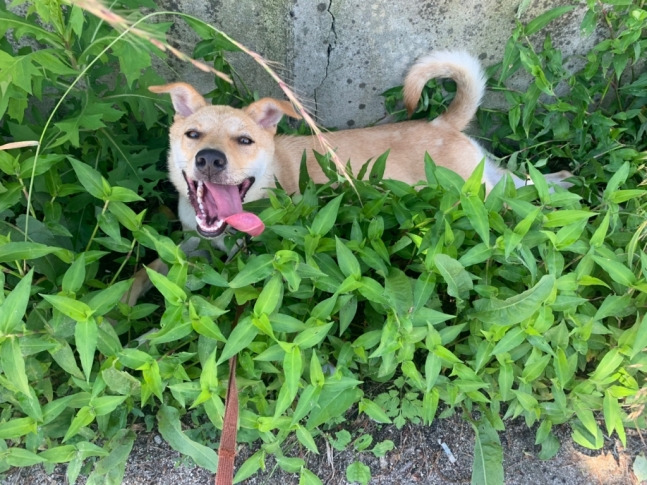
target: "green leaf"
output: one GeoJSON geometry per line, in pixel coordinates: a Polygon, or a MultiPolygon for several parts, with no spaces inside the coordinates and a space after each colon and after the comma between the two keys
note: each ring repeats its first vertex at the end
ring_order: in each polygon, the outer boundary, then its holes
{"type": "Polygon", "coordinates": [[[370,418],[379,423],[389,424],[393,422],[392,421],[383,409],[373,401],[365,398],[360,401],[359,406],[359,411],[364,413],[370,417],[370,418]]]}
{"type": "Polygon", "coordinates": [[[107,181],[102,176],[100,173],[88,165],[70,157],[70,161],[79,181],[91,196],[105,201],[109,195],[105,189],[110,187],[107,181]]]}
{"type": "Polygon", "coordinates": [[[82,428],[88,425],[93,422],[96,416],[93,409],[89,405],[81,407],[72,421],[63,439],[63,443],[64,442],[75,436],[80,430],[82,428]]]}
{"type": "Polygon", "coordinates": [[[379,155],[371,167],[370,173],[368,178],[371,183],[376,184],[383,180],[384,175],[387,161],[390,151],[388,150],[380,155],[379,155]]]}
{"type": "Polygon", "coordinates": [[[546,439],[540,444],[542,448],[538,456],[542,460],[548,460],[556,456],[559,451],[560,447],[560,442],[553,433],[550,433],[546,439]]]}
{"type": "Polygon", "coordinates": [[[146,272],[154,286],[155,286],[169,303],[174,306],[183,304],[187,299],[187,295],[185,291],[176,284],[168,279],[167,277],[148,267],[146,267],[146,272]]]}
{"type": "Polygon", "coordinates": [[[298,473],[305,464],[305,460],[301,458],[293,458],[282,456],[276,456],[276,461],[280,468],[285,471],[289,473],[298,473]]]}
{"type": "Polygon", "coordinates": [[[73,445],[63,445],[47,449],[38,455],[46,460],[50,463],[65,463],[71,461],[75,457],[77,453],[77,448],[73,445]]]}
{"type": "Polygon", "coordinates": [[[249,259],[241,271],[228,283],[231,288],[241,288],[265,279],[268,276],[274,271],[273,264],[274,255],[268,254],[263,254],[249,259]]]}
{"type": "Polygon", "coordinates": [[[140,350],[128,348],[123,348],[118,356],[118,359],[123,365],[132,369],[139,369],[148,364],[151,364],[155,359],[149,354],[140,350]]]}
{"type": "Polygon", "coordinates": [[[80,289],[83,284],[85,277],[85,254],[81,253],[75,260],[74,262],[68,269],[63,277],[62,284],[62,288],[65,293],[74,294],[80,289]]]}
{"type": "Polygon", "coordinates": [[[3,460],[7,465],[15,467],[23,467],[32,466],[45,461],[45,459],[28,450],[20,448],[10,448],[2,452],[3,460]]]}
{"type": "Polygon", "coordinates": [[[504,300],[493,299],[487,300],[477,300],[474,305],[477,311],[472,316],[485,323],[492,323],[508,325],[514,325],[532,316],[547,301],[554,290],[556,282],[554,275],[544,275],[534,287],[519,294],[504,300]]]}
{"type": "Polygon", "coordinates": [[[310,348],[320,343],[327,335],[334,323],[334,321],[326,324],[309,327],[299,333],[295,338],[293,342],[298,347],[303,350],[310,348]]]}
{"type": "Polygon", "coordinates": [[[312,352],[312,354],[309,369],[309,375],[312,386],[320,388],[324,385],[325,381],[325,376],[320,362],[316,352],[312,352]]]}
{"type": "Polygon", "coordinates": [[[332,199],[322,208],[318,211],[310,227],[310,234],[314,235],[323,236],[327,234],[333,227],[336,221],[340,205],[343,198],[343,194],[332,199]]]}
{"type": "Polygon", "coordinates": [[[335,433],[334,439],[329,436],[328,439],[333,448],[338,451],[344,451],[352,441],[352,435],[347,429],[343,429],[335,433]]]}
{"type": "Polygon", "coordinates": [[[318,407],[312,409],[311,413],[306,425],[308,429],[312,429],[334,418],[341,416],[354,404],[360,399],[362,392],[357,386],[362,382],[348,378],[343,378],[338,381],[327,381],[321,391],[318,401],[318,407]]]}
{"type": "Polygon", "coordinates": [[[611,294],[605,297],[599,306],[594,316],[594,320],[602,320],[608,317],[618,317],[625,313],[628,308],[631,309],[632,305],[632,300],[631,295],[627,294],[620,296],[611,294]]]}
{"type": "Polygon", "coordinates": [[[30,293],[34,272],[32,268],[18,283],[0,304],[0,336],[11,334],[19,331],[22,325],[22,320],[26,313],[27,306],[29,302],[30,293]]]}
{"type": "Polygon", "coordinates": [[[423,378],[413,361],[408,360],[401,364],[401,369],[404,375],[411,381],[415,388],[422,390],[426,390],[425,380],[423,378]]]}
{"type": "Polygon", "coordinates": [[[339,264],[339,268],[346,277],[351,277],[357,280],[361,277],[361,269],[358,260],[352,252],[339,238],[335,237],[337,259],[339,264]]]}
{"type": "Polygon", "coordinates": [[[316,454],[320,454],[311,433],[306,428],[302,426],[298,426],[296,430],[296,435],[299,442],[309,451],[316,454]]]}
{"type": "Polygon", "coordinates": [[[525,35],[530,36],[542,29],[552,21],[576,8],[576,5],[566,5],[553,8],[536,17],[526,25],[524,29],[525,35]]]}
{"type": "Polygon", "coordinates": [[[390,301],[391,303],[391,307],[400,315],[404,315],[409,313],[413,307],[413,292],[410,278],[402,271],[394,267],[390,267],[388,276],[385,281],[385,293],[390,301]]]}
{"type": "Polygon", "coordinates": [[[461,195],[467,198],[478,196],[481,190],[485,165],[485,158],[479,162],[479,163],[474,170],[470,176],[465,182],[461,190],[461,195]]]}
{"type": "Polygon", "coordinates": [[[603,193],[603,199],[608,201],[618,189],[627,179],[629,175],[630,169],[630,163],[625,161],[615,172],[609,180],[605,189],[603,193]]]}
{"type": "Polygon", "coordinates": [[[42,294],[41,296],[53,306],[54,308],[77,322],[85,322],[92,317],[93,313],[91,309],[86,303],[61,295],[50,295],[42,294]]]}
{"type": "Polygon", "coordinates": [[[37,259],[50,254],[54,254],[64,262],[71,262],[73,256],[70,251],[62,248],[31,242],[8,242],[0,247],[0,263],[14,262],[20,260],[30,260],[37,259]]]}
{"type": "Polygon", "coordinates": [[[90,405],[95,411],[96,416],[102,416],[110,413],[126,400],[128,396],[101,396],[91,400],[90,405]]]}
{"type": "Polygon", "coordinates": [[[14,439],[32,433],[36,433],[38,428],[36,421],[30,417],[25,417],[23,418],[17,418],[1,423],[0,424],[0,439],[14,439]]]}
{"type": "Polygon", "coordinates": [[[127,38],[114,44],[112,48],[114,53],[118,58],[120,67],[119,72],[125,76],[127,86],[132,87],[134,82],[140,78],[142,70],[151,65],[151,57],[147,50],[137,43],[133,42],[127,38]]]}
{"type": "Polygon", "coordinates": [[[549,228],[560,227],[579,222],[594,216],[597,215],[595,212],[571,209],[571,210],[566,209],[564,210],[559,210],[547,213],[543,225],[544,228],[549,228]]]}
{"type": "Polygon", "coordinates": [[[552,358],[551,354],[546,354],[532,360],[529,358],[524,367],[521,378],[524,382],[528,383],[532,383],[543,375],[544,370],[552,358]]]}
{"type": "Polygon", "coordinates": [[[575,401],[574,406],[575,414],[581,423],[585,428],[593,437],[597,437],[600,432],[597,422],[593,413],[591,409],[589,409],[585,403],[579,401],[575,401]]]}
{"type": "Polygon", "coordinates": [[[595,382],[603,381],[613,374],[622,363],[624,361],[624,357],[620,352],[618,348],[614,348],[609,350],[600,361],[595,371],[591,374],[590,379],[595,382]]]}
{"type": "Polygon", "coordinates": [[[141,390],[141,395],[142,405],[146,403],[148,399],[151,395],[155,395],[160,401],[163,401],[163,385],[160,370],[160,366],[156,360],[153,360],[141,367],[142,375],[144,381],[141,390]]]}
{"type": "Polygon", "coordinates": [[[473,287],[472,279],[461,263],[449,256],[444,254],[436,254],[433,259],[434,265],[447,284],[447,291],[450,296],[462,299],[467,299],[473,287]]]}
{"type": "Polygon", "coordinates": [[[473,424],[475,435],[473,466],[471,484],[478,485],[500,484],[504,483],[503,460],[503,452],[498,434],[486,418],[482,418],[477,427],[473,424]]]}
{"type": "Polygon", "coordinates": [[[263,288],[254,305],[254,313],[257,317],[262,314],[270,315],[281,305],[283,293],[283,279],[280,273],[276,273],[268,281],[263,288]]]}
{"type": "Polygon", "coordinates": [[[113,202],[130,202],[143,201],[145,200],[135,192],[125,187],[115,186],[111,188],[110,193],[107,198],[108,201],[113,202]]]}
{"type": "Polygon", "coordinates": [[[303,419],[317,403],[321,390],[321,386],[317,382],[317,386],[311,385],[306,386],[302,392],[293,414],[291,426],[293,426],[303,419]]]}
{"type": "Polygon", "coordinates": [[[241,319],[229,336],[217,363],[219,365],[245,348],[252,342],[258,333],[258,329],[253,324],[251,317],[248,316],[241,319]]]}
{"type": "Polygon", "coordinates": [[[591,237],[590,242],[591,247],[597,247],[601,246],[604,242],[605,237],[606,237],[609,226],[610,220],[610,214],[608,211],[604,216],[602,221],[591,237]]]}
{"type": "MultiPolygon", "coordinates": [[[[233,483],[239,483],[245,480],[250,477],[260,469],[265,469],[265,458],[266,452],[263,450],[259,450],[247,459],[239,468],[234,476],[233,483]]],[[[277,461],[278,463],[278,456],[277,461]]]]}
{"type": "Polygon", "coordinates": [[[636,277],[632,271],[627,266],[614,259],[600,255],[595,254],[593,257],[594,261],[616,282],[622,285],[630,287],[636,283],[636,277]]]}
{"type": "Polygon", "coordinates": [[[25,366],[25,360],[22,354],[20,343],[18,338],[7,338],[0,344],[0,364],[6,378],[21,392],[26,396],[30,395],[30,388],[25,366]]]}
{"type": "Polygon", "coordinates": [[[626,437],[623,422],[623,414],[618,399],[612,396],[611,392],[607,391],[606,390],[603,401],[603,414],[607,432],[610,436],[615,429],[624,446],[626,442],[626,437]]]}
{"type": "Polygon", "coordinates": [[[115,367],[110,367],[102,370],[101,375],[107,386],[112,392],[126,396],[130,395],[137,396],[141,393],[141,385],[140,381],[126,371],[116,369],[115,367]]]}
{"type": "Polygon", "coordinates": [[[436,345],[433,349],[433,354],[439,358],[453,364],[458,363],[462,363],[461,359],[460,359],[453,353],[445,347],[441,345],[436,345]]]}
{"type": "Polygon", "coordinates": [[[197,333],[218,341],[225,342],[226,340],[224,336],[217,325],[212,319],[206,317],[202,317],[196,320],[192,320],[191,324],[193,328],[197,333]]]}
{"type": "Polygon", "coordinates": [[[108,209],[109,213],[113,214],[118,220],[120,224],[130,231],[137,231],[142,229],[142,220],[144,212],[137,214],[125,204],[113,201],[109,204],[108,209]]]}
{"type": "Polygon", "coordinates": [[[128,458],[133,447],[136,437],[134,432],[129,429],[123,429],[116,432],[116,433],[104,447],[111,451],[95,463],[93,471],[89,476],[86,483],[87,485],[110,484],[118,484],[123,483],[123,479],[128,458]]]}
{"type": "Polygon", "coordinates": [[[394,442],[390,440],[385,440],[375,445],[371,451],[373,455],[379,458],[385,456],[387,453],[395,448],[394,442]]]}
{"type": "Polygon", "coordinates": [[[96,322],[93,318],[87,320],[76,324],[74,334],[76,347],[87,382],[89,382],[93,364],[94,362],[94,356],[98,339],[98,330],[96,322]]]}
{"type": "Polygon", "coordinates": [[[520,327],[516,326],[507,331],[503,338],[498,342],[492,351],[492,355],[497,355],[505,352],[509,352],[513,349],[517,348],[521,343],[525,341],[526,337],[525,331],[520,327]]]}
{"type": "Polygon", "coordinates": [[[560,388],[564,388],[568,384],[572,378],[574,374],[575,369],[572,367],[570,362],[562,348],[558,348],[553,359],[553,367],[555,371],[556,375],[558,379],[558,384],[560,388]]]}
{"type": "Polygon", "coordinates": [[[294,345],[290,350],[286,352],[283,362],[283,368],[285,380],[284,386],[287,390],[290,397],[290,402],[295,398],[298,391],[301,375],[303,368],[302,356],[301,349],[294,345]]]}
{"type": "Polygon", "coordinates": [[[92,296],[88,302],[88,303],[93,315],[104,315],[115,308],[132,285],[132,280],[123,280],[111,285],[92,296]]]}
{"type": "Polygon", "coordinates": [[[637,329],[636,336],[635,340],[633,342],[630,357],[632,359],[646,348],[647,348],[647,314],[645,314],[639,324],[637,329]]]}
{"type": "Polygon", "coordinates": [[[476,196],[466,196],[461,193],[461,205],[471,225],[485,244],[489,246],[489,230],[490,232],[488,217],[488,213],[482,200],[476,196]]]}
{"type": "Polygon", "coordinates": [[[626,190],[617,190],[610,195],[609,201],[616,204],[621,204],[631,199],[643,197],[647,192],[646,190],[632,189],[628,189],[626,190]]]}
{"type": "Polygon", "coordinates": [[[352,483],[356,482],[362,485],[368,484],[371,479],[371,475],[370,468],[366,465],[358,461],[355,461],[348,466],[346,470],[346,479],[352,483]]]}
{"type": "Polygon", "coordinates": [[[37,78],[41,75],[38,68],[33,61],[32,54],[14,57],[3,51],[0,51],[0,87],[3,96],[6,95],[6,91],[9,84],[14,84],[32,95],[32,82],[33,78],[37,78]]]}
{"type": "Polygon", "coordinates": [[[210,471],[215,474],[218,464],[218,457],[215,451],[208,447],[196,442],[191,439],[183,432],[178,410],[169,406],[162,404],[157,414],[159,429],[160,433],[166,442],[175,450],[184,455],[191,457],[197,465],[210,471]]]}
{"type": "MultiPolygon", "coordinates": [[[[168,322],[160,330],[149,335],[148,338],[152,344],[158,345],[159,344],[171,342],[175,342],[182,339],[191,333],[193,329],[193,322],[189,320],[184,320],[178,317],[176,312],[175,316],[168,322]]],[[[172,309],[171,305],[167,309],[168,310],[172,309]]],[[[173,308],[173,310],[178,310],[177,308],[173,308]]]]}
{"type": "MultiPolygon", "coordinates": [[[[56,147],[68,142],[75,147],[80,147],[80,135],[82,131],[98,130],[106,127],[104,114],[100,112],[96,112],[92,105],[85,105],[82,112],[77,112],[73,117],[54,123],[60,132],[56,142],[51,146],[56,147]]],[[[97,196],[88,189],[88,193],[102,200],[106,200],[109,193],[110,186],[104,178],[102,178],[101,196],[97,196]]],[[[82,179],[78,171],[76,176],[79,176],[79,180],[84,187],[92,186],[94,191],[95,187],[92,182],[82,179]]]]}
{"type": "Polygon", "coordinates": [[[299,478],[299,485],[322,485],[323,483],[315,474],[306,468],[302,468],[299,478]]]}

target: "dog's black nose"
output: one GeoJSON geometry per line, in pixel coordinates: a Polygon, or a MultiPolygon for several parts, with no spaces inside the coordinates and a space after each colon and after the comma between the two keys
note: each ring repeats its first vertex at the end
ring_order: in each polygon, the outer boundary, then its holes
{"type": "Polygon", "coordinates": [[[195,161],[196,168],[202,172],[207,172],[211,170],[220,171],[226,167],[227,163],[226,155],[221,151],[214,149],[203,149],[196,154],[195,161]]]}

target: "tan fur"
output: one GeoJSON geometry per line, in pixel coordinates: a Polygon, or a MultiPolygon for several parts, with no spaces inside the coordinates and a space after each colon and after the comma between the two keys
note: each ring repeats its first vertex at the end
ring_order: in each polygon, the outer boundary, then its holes
{"type": "MultiPolygon", "coordinates": [[[[267,188],[275,186],[275,179],[290,193],[298,191],[299,166],[305,151],[309,176],[317,183],[327,181],[313,155],[313,150],[322,151],[316,136],[275,136],[277,124],[284,114],[295,118],[299,117],[289,102],[266,98],[255,102],[243,109],[209,105],[193,87],[185,83],[174,83],[150,88],[153,93],[170,93],[176,113],[174,122],[170,129],[169,176],[180,195],[179,216],[186,230],[195,230],[196,214],[187,197],[187,185],[183,173],[191,180],[206,179],[196,166],[196,154],[202,150],[216,150],[226,155],[226,167],[208,176],[210,183],[236,185],[251,177],[256,180],[245,196],[246,201],[264,198],[267,188]],[[250,144],[241,144],[241,138],[254,141],[250,144]],[[188,137],[194,132],[200,135],[195,139],[188,137]]],[[[425,179],[423,159],[427,152],[437,165],[451,169],[467,179],[480,162],[485,159],[484,183],[487,192],[507,173],[517,186],[525,185],[525,181],[494,165],[478,144],[462,132],[475,114],[485,88],[484,76],[478,61],[467,53],[439,51],[420,59],[411,69],[404,82],[404,101],[409,114],[414,111],[423,88],[429,79],[443,77],[453,78],[457,85],[457,94],[445,113],[432,121],[413,121],[327,133],[326,138],[344,164],[349,160],[354,174],[369,159],[375,159],[389,149],[385,177],[400,180],[413,185],[425,179]]],[[[567,171],[547,176],[551,181],[564,186],[569,185],[562,180],[570,175],[567,171]]],[[[129,301],[134,302],[145,284],[138,282],[137,291],[132,292],[129,301]]]]}

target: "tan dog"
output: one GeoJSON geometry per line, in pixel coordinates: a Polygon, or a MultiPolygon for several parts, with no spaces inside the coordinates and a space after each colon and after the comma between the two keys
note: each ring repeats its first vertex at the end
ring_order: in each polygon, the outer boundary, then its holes
{"type": "MultiPolygon", "coordinates": [[[[228,225],[252,235],[259,235],[265,227],[256,215],[242,211],[242,201],[263,198],[268,187],[273,187],[276,179],[287,192],[297,192],[301,157],[305,150],[309,176],[316,182],[327,182],[327,178],[314,158],[313,150],[321,150],[318,140],[311,136],[275,135],[277,125],[283,115],[300,118],[289,102],[268,98],[261,99],[243,109],[211,105],[190,85],[181,82],[148,88],[155,93],[169,93],[176,113],[174,122],[170,129],[170,148],[168,156],[169,177],[179,192],[179,215],[185,230],[195,230],[204,237],[213,238],[221,235],[228,225]]],[[[424,57],[412,66],[404,82],[404,102],[410,115],[415,109],[426,82],[435,78],[451,78],[457,83],[457,94],[444,114],[430,122],[421,120],[327,133],[326,137],[343,163],[350,160],[354,174],[366,162],[390,150],[386,165],[385,178],[397,179],[414,185],[425,179],[423,160],[426,152],[439,165],[453,170],[466,179],[485,157],[484,183],[488,192],[505,174],[510,174],[516,186],[523,186],[527,182],[496,166],[477,143],[462,132],[475,115],[485,89],[484,74],[478,61],[467,53],[440,51],[424,57]]],[[[569,171],[546,175],[549,181],[565,186],[569,171]]],[[[135,300],[140,290],[133,287],[134,296],[135,300]]]]}

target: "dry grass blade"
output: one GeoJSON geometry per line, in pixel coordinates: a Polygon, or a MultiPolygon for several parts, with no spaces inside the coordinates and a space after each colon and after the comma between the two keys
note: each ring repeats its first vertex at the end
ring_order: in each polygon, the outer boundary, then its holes
{"type": "Polygon", "coordinates": [[[7,150],[21,148],[34,146],[38,146],[39,145],[39,141],[22,141],[20,142],[13,142],[1,145],[0,146],[0,150],[7,150]]]}
{"type": "MultiPolygon", "coordinates": [[[[98,0],[71,0],[74,4],[103,20],[119,31],[129,30],[129,32],[147,41],[162,51],[169,52],[184,62],[189,62],[202,71],[209,72],[231,83],[232,81],[230,77],[205,63],[196,60],[171,45],[167,42],[154,37],[151,33],[139,28],[134,27],[129,20],[112,11],[98,0]]],[[[272,78],[299,112],[318,140],[323,152],[328,153],[340,172],[352,185],[352,181],[349,176],[345,167],[322,132],[297,96],[270,66],[269,62],[260,55],[241,44],[222,32],[212,27],[234,45],[255,60],[272,78]]]]}
{"type": "Polygon", "coordinates": [[[195,60],[181,51],[173,47],[166,42],[156,38],[149,32],[139,28],[132,26],[132,22],[116,13],[112,11],[97,0],[72,0],[72,3],[96,16],[109,24],[118,31],[123,31],[128,29],[130,33],[149,42],[157,48],[163,51],[168,51],[181,60],[186,62],[190,62],[203,71],[212,73],[228,82],[232,82],[231,78],[227,75],[204,63],[195,60]]]}

